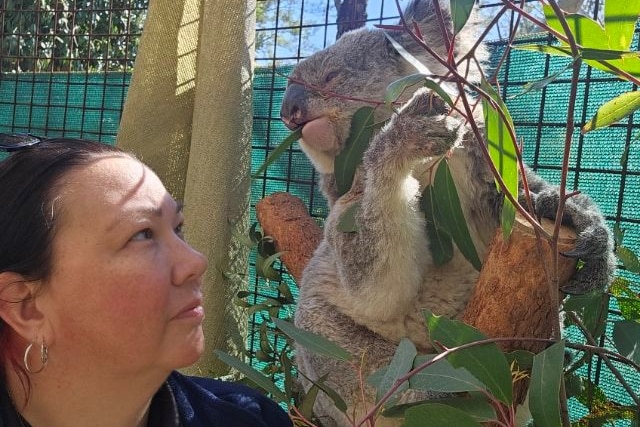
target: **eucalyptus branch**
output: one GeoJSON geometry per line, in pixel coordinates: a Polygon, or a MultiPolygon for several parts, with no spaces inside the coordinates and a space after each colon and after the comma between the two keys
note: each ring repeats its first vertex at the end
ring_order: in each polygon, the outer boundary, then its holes
{"type": "MultiPolygon", "coordinates": [[[[544,236],[548,236],[548,234],[533,215],[528,212],[509,191],[492,161],[487,148],[483,142],[484,139],[475,120],[464,90],[465,85],[486,99],[496,111],[504,122],[509,123],[504,112],[491,97],[480,87],[470,82],[455,69],[456,68],[444,60],[438,54],[410,29],[401,13],[401,23],[407,33],[428,53],[442,65],[443,65],[454,78],[466,113],[464,115],[471,126],[476,141],[479,145],[483,158],[494,176],[499,187],[507,198],[524,218],[536,229],[544,236]]],[[[508,126],[507,128],[515,144],[516,138],[513,127],[508,126]]],[[[400,7],[399,0],[396,0],[396,4],[400,7]]]]}
{"type": "MultiPolygon", "coordinates": [[[[607,356],[607,355],[600,353],[599,356],[605,363],[612,373],[617,379],[635,403],[636,405],[640,405],[640,399],[627,382],[619,371],[607,356]]],[[[589,331],[574,312],[568,311],[567,314],[571,319],[578,326],[590,345],[597,345],[596,341],[589,331]]],[[[634,363],[633,362],[634,367],[640,371],[640,366],[634,363]]]]}
{"type": "MultiPolygon", "coordinates": [[[[558,288],[558,262],[557,247],[563,215],[565,203],[567,199],[566,193],[566,189],[570,158],[570,152],[574,125],[575,99],[576,99],[581,63],[577,44],[562,11],[555,0],[549,0],[550,5],[556,14],[561,26],[567,34],[570,47],[573,55],[575,59],[572,65],[572,74],[569,98],[570,101],[567,108],[567,124],[565,136],[564,148],[560,182],[559,189],[559,198],[554,229],[553,236],[551,241],[553,257],[553,280],[549,285],[549,291],[555,304],[559,303],[557,290],[558,288]]],[[[556,331],[556,338],[559,338],[559,331],[556,331]]]]}

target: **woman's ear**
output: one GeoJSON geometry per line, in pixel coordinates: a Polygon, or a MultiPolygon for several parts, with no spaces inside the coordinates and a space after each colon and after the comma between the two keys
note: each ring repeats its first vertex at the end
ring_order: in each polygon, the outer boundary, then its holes
{"type": "Polygon", "coordinates": [[[20,274],[12,272],[4,272],[0,274],[0,317],[6,323],[19,335],[28,342],[33,341],[37,336],[38,331],[42,329],[44,320],[44,316],[38,309],[34,298],[36,287],[41,282],[27,280],[20,274]]]}

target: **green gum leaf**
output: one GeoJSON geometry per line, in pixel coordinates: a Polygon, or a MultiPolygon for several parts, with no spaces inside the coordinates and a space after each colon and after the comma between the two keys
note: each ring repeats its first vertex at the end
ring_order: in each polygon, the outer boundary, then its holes
{"type": "Polygon", "coordinates": [[[622,320],[614,323],[612,338],[615,346],[621,354],[636,363],[640,364],[640,323],[636,321],[626,320],[622,320]]]}
{"type": "MultiPolygon", "coordinates": [[[[489,343],[454,352],[447,358],[451,365],[457,368],[462,367],[483,383],[495,398],[508,405],[512,404],[512,381],[510,368],[505,356],[494,343],[489,343]]],[[[437,316],[425,310],[424,312],[431,341],[440,343],[447,348],[453,348],[468,343],[486,339],[486,336],[476,329],[459,321],[453,321],[441,316],[437,316]]]]}
{"type": "Polygon", "coordinates": [[[293,143],[301,138],[302,134],[302,130],[298,129],[290,134],[283,140],[280,143],[268,156],[264,163],[260,167],[252,176],[252,179],[258,178],[261,174],[287,150],[293,143]]]}
{"type": "MultiPolygon", "coordinates": [[[[477,391],[482,391],[487,388],[475,377],[464,368],[454,368],[448,360],[443,359],[423,369],[410,378],[410,388],[413,389],[446,393],[453,393],[477,391]]],[[[418,356],[414,363],[414,368],[432,359],[434,355],[418,356]]]]}
{"type": "Polygon", "coordinates": [[[231,367],[236,369],[248,379],[269,393],[280,402],[289,403],[285,394],[273,383],[271,379],[267,377],[244,362],[226,353],[219,350],[214,350],[214,352],[219,359],[231,367]]]}
{"type": "Polygon", "coordinates": [[[424,82],[427,76],[421,73],[409,75],[404,77],[389,84],[386,89],[384,99],[386,105],[390,108],[392,108],[392,103],[396,101],[408,87],[424,82]]]}
{"type": "Polygon", "coordinates": [[[427,186],[423,192],[420,200],[420,204],[426,218],[426,228],[429,244],[430,251],[434,264],[440,266],[445,264],[453,258],[453,240],[445,231],[436,224],[436,218],[437,214],[435,210],[433,196],[432,186],[427,186]]]}
{"type": "Polygon", "coordinates": [[[371,107],[361,107],[353,116],[349,135],[342,150],[336,158],[334,165],[334,171],[338,192],[340,196],[348,192],[352,185],[353,180],[356,171],[362,162],[363,155],[368,145],[374,130],[374,109],[371,107]]]}
{"type": "Polygon", "coordinates": [[[550,76],[543,79],[527,83],[522,87],[522,91],[507,98],[512,99],[525,94],[531,91],[541,90],[558,79],[561,75],[573,65],[573,62],[569,62],[565,67],[550,76]]]}
{"type": "Polygon", "coordinates": [[[605,127],[617,122],[622,119],[629,116],[640,108],[640,91],[633,91],[624,93],[616,97],[599,107],[593,118],[583,126],[582,133],[586,133],[592,130],[605,127]]]}
{"type": "MultiPolygon", "coordinates": [[[[411,341],[406,338],[402,338],[395,352],[394,356],[389,364],[383,377],[378,384],[376,392],[376,400],[379,402],[386,392],[394,385],[397,380],[411,370],[415,358],[417,354],[416,346],[411,341]]],[[[402,392],[408,388],[408,382],[406,382],[397,389],[396,393],[402,392]]],[[[391,398],[387,403],[387,405],[393,402],[391,398]]]]}
{"type": "Polygon", "coordinates": [[[630,282],[624,278],[616,277],[609,288],[609,291],[616,299],[622,315],[627,320],[631,320],[640,321],[640,296],[629,288],[630,282]]]}
{"type": "MultiPolygon", "coordinates": [[[[485,122],[485,129],[489,152],[493,163],[500,175],[509,193],[517,200],[519,190],[518,167],[518,155],[514,141],[509,129],[513,129],[513,123],[506,106],[496,91],[484,78],[480,86],[495,102],[506,118],[506,124],[501,116],[485,98],[482,99],[485,122]]],[[[501,222],[504,239],[508,239],[515,219],[516,208],[505,196],[501,216],[501,222]]]]}
{"type": "Polygon", "coordinates": [[[434,403],[428,403],[409,408],[405,412],[405,420],[402,427],[425,427],[425,420],[429,420],[427,424],[431,427],[481,427],[481,424],[463,410],[446,405],[434,403]]]}
{"type": "Polygon", "coordinates": [[[564,341],[560,341],[538,354],[534,356],[533,366],[531,376],[529,392],[529,407],[536,427],[556,427],[562,425],[560,414],[560,403],[559,399],[560,383],[563,371],[564,351],[564,341]]]}
{"type": "Polygon", "coordinates": [[[442,227],[452,238],[459,250],[468,261],[479,271],[481,267],[481,263],[469,231],[461,206],[460,201],[454,181],[446,161],[441,161],[438,166],[435,175],[434,183],[432,187],[432,191],[435,209],[437,211],[436,220],[438,227],[442,227]]]}
{"type": "Polygon", "coordinates": [[[350,361],[352,358],[351,354],[336,344],[321,336],[298,328],[291,323],[274,317],[272,320],[278,329],[302,346],[308,350],[317,354],[344,361],[350,361]]]}
{"type": "MultiPolygon", "coordinates": [[[[580,14],[575,14],[571,13],[564,16],[569,28],[575,39],[577,44],[584,47],[608,49],[613,48],[609,42],[605,29],[592,19],[580,14]]],[[[547,24],[553,29],[559,33],[566,35],[562,26],[552,7],[544,4],[543,9],[547,24]]]]}
{"type": "Polygon", "coordinates": [[[619,246],[616,250],[616,254],[627,270],[633,273],[640,274],[640,261],[635,253],[629,249],[623,246],[619,246]]]}
{"type": "Polygon", "coordinates": [[[451,15],[453,23],[454,30],[454,34],[458,34],[467,22],[470,16],[474,6],[475,0],[450,0],[451,15]]]}
{"type": "Polygon", "coordinates": [[[604,17],[605,29],[609,39],[610,47],[623,50],[626,50],[630,48],[640,7],[640,0],[605,1],[604,8],[604,17]]]}
{"type": "Polygon", "coordinates": [[[447,92],[435,81],[427,78],[424,85],[428,88],[435,92],[450,106],[452,106],[455,104],[447,92]]]}

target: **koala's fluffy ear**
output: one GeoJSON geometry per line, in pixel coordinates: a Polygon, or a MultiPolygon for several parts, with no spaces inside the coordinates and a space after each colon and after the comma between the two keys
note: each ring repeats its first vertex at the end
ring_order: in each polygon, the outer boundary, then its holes
{"type": "MultiPolygon", "coordinates": [[[[437,18],[434,2],[438,0],[413,0],[407,7],[403,15],[406,23],[411,27],[416,23],[419,27],[426,44],[443,58],[447,56],[446,45],[443,35],[443,29],[437,18]]],[[[473,12],[468,22],[456,37],[454,56],[459,59],[468,52],[476,44],[479,31],[479,20],[477,16],[477,10],[473,12]]],[[[406,33],[399,35],[399,41],[407,51],[422,61],[431,70],[440,74],[446,70],[420,46],[416,43],[410,35],[406,33]]],[[[444,30],[450,40],[454,36],[449,1],[439,0],[440,7],[445,23],[444,30]]],[[[482,63],[487,58],[486,49],[482,46],[476,49],[475,57],[482,63]]],[[[476,68],[463,73],[467,75],[471,81],[479,81],[479,73],[476,68]]]]}

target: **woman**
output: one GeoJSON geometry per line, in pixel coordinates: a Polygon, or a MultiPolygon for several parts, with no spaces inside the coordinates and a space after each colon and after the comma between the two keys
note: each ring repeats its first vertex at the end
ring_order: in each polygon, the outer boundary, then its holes
{"type": "Polygon", "coordinates": [[[60,139],[42,140],[28,136],[12,137],[0,134],[0,149],[16,152],[0,163],[0,361],[2,383],[0,389],[0,426],[68,427],[189,426],[291,426],[291,420],[276,404],[251,389],[210,379],[183,376],[174,370],[193,364],[203,353],[202,277],[207,267],[206,259],[184,241],[182,205],[169,195],[156,174],[132,156],[110,146],[83,140],[60,139]]]}

